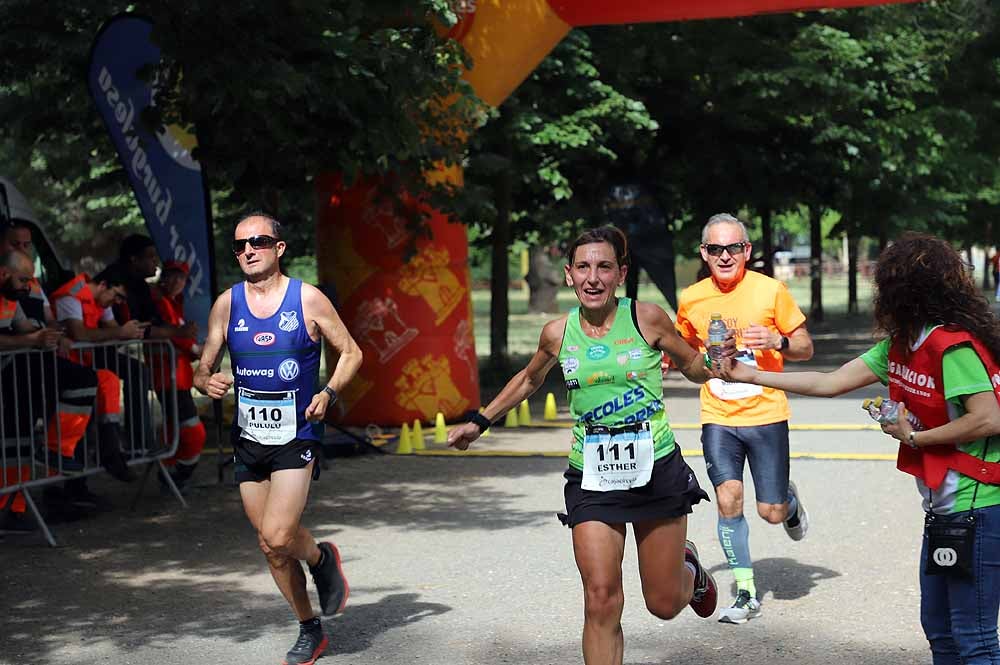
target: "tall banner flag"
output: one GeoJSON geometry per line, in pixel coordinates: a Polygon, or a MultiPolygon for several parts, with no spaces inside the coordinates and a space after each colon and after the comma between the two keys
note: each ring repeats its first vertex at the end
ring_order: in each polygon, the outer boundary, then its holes
{"type": "Polygon", "coordinates": [[[209,312],[214,289],[210,207],[201,167],[191,154],[196,145],[195,138],[176,125],[152,133],[139,122],[140,115],[153,101],[154,87],[137,77],[141,67],[160,63],[160,49],[151,42],[152,23],[148,19],[124,13],[113,18],[102,26],[91,49],[88,78],[89,88],[127,174],[152,239],[162,260],[179,260],[190,265],[189,281],[185,291],[185,312],[187,320],[196,322],[202,335],[207,331],[209,312]]]}

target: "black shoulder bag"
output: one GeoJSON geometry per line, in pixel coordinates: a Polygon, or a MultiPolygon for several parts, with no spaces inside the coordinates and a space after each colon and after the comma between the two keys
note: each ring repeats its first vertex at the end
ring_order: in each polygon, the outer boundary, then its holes
{"type": "MultiPolygon", "coordinates": [[[[974,578],[973,557],[976,527],[976,520],[973,512],[980,482],[977,480],[969,510],[963,518],[954,520],[945,520],[933,513],[932,494],[929,489],[929,509],[925,516],[925,533],[928,539],[925,566],[925,575],[953,575],[974,578]]],[[[984,447],[983,459],[985,462],[991,441],[988,437],[984,447]]]]}

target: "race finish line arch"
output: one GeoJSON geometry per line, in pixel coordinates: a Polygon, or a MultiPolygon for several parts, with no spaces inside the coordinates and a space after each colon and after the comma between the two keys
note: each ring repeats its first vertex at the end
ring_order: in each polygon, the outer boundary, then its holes
{"type": "MultiPolygon", "coordinates": [[[[463,226],[448,223],[444,215],[432,213],[429,224],[433,237],[416,241],[417,254],[405,262],[403,254],[409,241],[404,220],[396,217],[391,204],[376,204],[376,181],[363,180],[347,188],[338,174],[318,177],[317,256],[320,282],[334,285],[341,316],[366,355],[361,371],[341,396],[343,415],[337,422],[349,425],[398,425],[418,419],[431,422],[439,411],[451,420],[480,405],[477,361],[474,344],[467,237],[463,226]]],[[[467,50],[475,66],[464,75],[480,99],[498,107],[574,27],[735,17],[766,13],[904,3],[914,0],[452,0],[461,20],[447,33],[467,50]]],[[[438,175],[461,185],[461,172],[452,171],[438,175]]]]}

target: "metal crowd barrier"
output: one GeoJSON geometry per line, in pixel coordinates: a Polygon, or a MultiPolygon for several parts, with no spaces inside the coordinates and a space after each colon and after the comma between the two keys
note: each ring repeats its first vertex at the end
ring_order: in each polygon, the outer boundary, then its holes
{"type": "MultiPolygon", "coordinates": [[[[96,393],[91,399],[88,390],[73,389],[57,369],[59,361],[56,350],[20,349],[0,352],[0,496],[23,493],[26,505],[50,545],[57,545],[32,495],[33,489],[103,472],[101,453],[103,444],[114,445],[101,438],[104,424],[118,422],[120,447],[129,467],[146,465],[131,505],[134,509],[153,468],[159,469],[165,483],[183,506],[187,504],[162,462],[176,453],[179,441],[177,400],[157,394],[152,378],[154,368],[169,376],[169,387],[176,384],[176,353],[171,340],[134,340],[99,343],[77,343],[72,346],[75,363],[94,370],[105,369],[118,375],[119,414],[98,414],[96,393]],[[84,436],[76,443],[73,457],[61,456],[62,424],[59,411],[69,417],[89,413],[90,417],[84,436]]],[[[10,499],[4,510],[11,510],[10,499]]]]}

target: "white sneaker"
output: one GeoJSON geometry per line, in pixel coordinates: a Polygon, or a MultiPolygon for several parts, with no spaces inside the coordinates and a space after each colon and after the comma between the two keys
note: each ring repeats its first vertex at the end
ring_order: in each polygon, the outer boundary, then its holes
{"type": "Polygon", "coordinates": [[[798,523],[795,527],[790,526],[786,520],[783,524],[786,534],[794,541],[801,541],[805,536],[809,527],[809,521],[808,514],[795,485],[794,481],[789,481],[789,493],[795,497],[798,508],[798,523]]]}
{"type": "Polygon", "coordinates": [[[748,590],[739,590],[736,600],[732,606],[724,609],[719,612],[719,622],[733,624],[742,624],[747,622],[751,619],[758,617],[761,613],[761,603],[755,598],[753,598],[748,590]]]}

